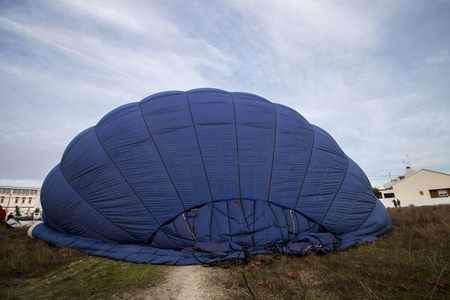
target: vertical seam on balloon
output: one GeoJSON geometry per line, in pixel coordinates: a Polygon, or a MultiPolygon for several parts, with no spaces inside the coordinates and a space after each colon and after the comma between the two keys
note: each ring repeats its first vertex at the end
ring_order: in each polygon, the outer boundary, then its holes
{"type": "MultiPolygon", "coordinates": [[[[289,214],[291,218],[293,228],[292,233],[292,239],[294,239],[296,231],[296,227],[298,231],[298,226],[296,226],[295,222],[297,218],[296,213],[295,215],[296,217],[294,221],[294,217],[293,210],[291,209],[289,209],[289,214]]],[[[289,230],[288,231],[288,237],[289,235],[289,230]]],[[[288,224],[289,224],[288,220],[287,223],[288,224]]],[[[289,225],[288,228],[289,229],[289,225]]]]}
{"type": "Polygon", "coordinates": [[[237,123],[236,110],[234,98],[233,93],[229,93],[231,94],[232,103],[233,105],[234,119],[235,127],[236,145],[237,158],[238,174],[239,193],[239,198],[243,197],[242,196],[241,189],[240,167],[239,151],[238,134],[237,123]]]}
{"type": "MultiPolygon", "coordinates": [[[[141,103],[139,101],[138,105],[141,115],[150,137],[157,152],[161,162],[162,163],[168,177],[179,200],[183,207],[184,212],[186,208],[183,201],[182,200],[174,183],[166,165],[159,150],[159,149],[147,123],[147,121],[142,110],[141,103]]],[[[179,235],[178,229],[177,229],[175,225],[174,226],[175,230],[178,235],[179,235]]],[[[181,238],[180,237],[180,241],[183,242],[181,238]]]]}
{"type": "MultiPolygon", "coordinates": [[[[181,236],[178,230],[175,222],[171,222],[173,223],[171,224],[173,227],[175,231],[176,235],[180,241],[182,243],[180,244],[176,244],[177,248],[178,246],[182,247],[179,245],[184,245],[185,241],[184,240],[181,236]]],[[[159,228],[155,231],[155,232],[159,230],[159,228]]],[[[164,226],[163,224],[162,226],[164,226]]]]}
{"type": "Polygon", "coordinates": [[[253,204],[253,234],[255,234],[255,223],[256,207],[256,201],[254,201],[253,204]]]}
{"type": "Polygon", "coordinates": [[[188,96],[186,92],[185,94],[186,98],[190,114],[193,127],[200,155],[204,172],[207,183],[209,189],[211,200],[214,200],[212,193],[206,168],[204,161],[203,155],[198,137],[198,136],[195,123],[194,120],[188,96]]]}
{"type": "Polygon", "coordinates": [[[377,204],[377,200],[376,200],[373,207],[372,208],[370,212],[363,221],[358,227],[355,231],[358,231],[361,227],[367,220],[374,210],[377,204]]]}
{"type": "Polygon", "coordinates": [[[141,104],[139,101],[139,110],[140,108],[141,115],[146,126],[148,132],[155,148],[162,163],[172,185],[176,193],[178,198],[180,201],[182,205],[184,210],[186,210],[184,203],[181,198],[173,180],[163,159],[155,140],[152,133],[151,132],[146,119],[142,110],[141,104]]]}
{"type": "MultiPolygon", "coordinates": [[[[285,222],[287,230],[287,240],[289,240],[289,220],[287,216],[286,215],[285,210],[282,210],[284,218],[285,218],[285,222]]],[[[295,229],[295,225],[293,225],[293,233],[295,229]]],[[[293,219],[291,215],[291,219],[293,222],[293,219]]],[[[289,210],[290,212],[290,209],[289,210]]]]}
{"type": "Polygon", "coordinates": [[[330,204],[322,219],[319,224],[322,225],[322,224],[326,217],[331,207],[338,195],[348,174],[349,164],[349,160],[348,156],[346,156],[346,160],[347,162],[345,174],[338,189],[335,194],[333,199],[330,204]]]}
{"type": "MultiPolygon", "coordinates": [[[[213,219],[214,207],[214,203],[212,203],[211,206],[210,220],[209,229],[209,242],[211,242],[212,238],[212,229],[213,219]]],[[[217,226],[216,227],[217,229],[217,226]]]]}
{"type": "MultiPolygon", "coordinates": [[[[205,203],[202,205],[200,207],[206,204],[212,203],[211,208],[214,203],[214,202],[231,201],[230,199],[219,199],[221,200],[217,200],[205,203]]],[[[253,241],[254,239],[254,232],[252,233],[250,230],[250,226],[248,225],[248,221],[246,217],[246,220],[249,232],[252,238],[253,241]]],[[[257,200],[258,201],[265,202],[265,200],[251,199],[244,199],[247,200],[252,201],[254,204],[254,208],[257,200]]],[[[173,219],[172,224],[175,224],[175,221],[174,221],[177,217],[181,216],[181,212],[180,214],[179,214],[173,219]]],[[[156,234],[160,229],[161,231],[161,227],[165,225],[161,225],[162,226],[157,228],[155,231],[156,234]]],[[[186,243],[183,240],[183,238],[179,237],[182,243],[186,243]]],[[[243,212],[245,216],[245,211],[242,207],[243,211],[243,212]]],[[[241,202],[241,206],[243,207],[242,204],[242,200],[241,202]]],[[[254,210],[252,211],[255,211],[255,207],[254,210]]],[[[255,214],[252,215],[255,216],[255,214]]],[[[240,198],[239,200],[241,200],[240,198]]],[[[254,229],[252,230],[254,231],[254,229]]],[[[150,243],[149,241],[148,243],[150,243]]],[[[175,228],[175,225],[174,226],[175,228]]],[[[217,226],[216,227],[217,229],[217,226]]],[[[194,231],[195,233],[195,230],[194,231]]]]}
{"type": "MultiPolygon", "coordinates": [[[[247,219],[246,218],[244,210],[243,210],[241,197],[242,197],[241,189],[240,168],[239,152],[238,133],[237,126],[236,109],[235,104],[234,97],[232,93],[230,93],[231,98],[232,102],[234,119],[235,134],[236,148],[237,167],[238,171],[238,181],[239,195],[239,199],[246,224],[247,224],[247,228],[249,231],[249,235],[250,233],[254,246],[254,240],[249,228],[247,219]]],[[[231,227],[230,226],[230,231],[231,231],[231,227]]],[[[229,215],[228,218],[229,220],[229,215]]],[[[231,232],[230,233],[231,236],[231,232]]]]}
{"type": "Polygon", "coordinates": [[[272,163],[270,177],[269,183],[269,187],[267,200],[269,207],[276,222],[280,231],[281,237],[283,241],[283,245],[284,244],[286,243],[281,226],[281,224],[278,219],[272,208],[270,201],[269,203],[270,197],[271,187],[273,175],[274,165],[276,147],[277,133],[277,114],[276,105],[272,103],[274,110],[274,140],[273,144],[272,163]]]}
{"type": "Polygon", "coordinates": [[[245,213],[244,206],[243,208],[243,203],[242,199],[237,200],[240,202],[241,209],[244,216],[244,219],[246,223],[248,230],[248,231],[250,235],[252,240],[253,246],[256,246],[254,239],[253,233],[251,232],[248,222],[247,217],[245,213]]]}
{"type": "Polygon", "coordinates": [[[350,210],[354,207],[353,206],[357,200],[358,198],[359,200],[363,191],[363,189],[361,185],[359,188],[359,192],[357,196],[355,196],[353,202],[352,201],[352,205],[349,210],[349,211],[348,211],[344,214],[342,215],[341,222],[342,223],[347,219],[347,215],[348,215],[350,210]]]}
{"type": "MultiPolygon", "coordinates": [[[[239,203],[235,203],[235,201],[236,201],[240,201],[237,199],[234,201],[232,200],[230,200],[234,206],[237,212],[236,220],[238,220],[237,222],[239,225],[239,232],[244,232],[245,228],[245,226],[243,222],[241,221],[245,220],[245,216],[243,216],[243,212],[241,207],[239,203]]],[[[242,243],[245,243],[245,236],[243,236],[242,239],[242,243]]],[[[247,228],[248,230],[248,225],[247,228]]]]}
{"type": "Polygon", "coordinates": [[[267,203],[269,206],[270,210],[272,213],[280,231],[281,237],[283,241],[283,244],[285,244],[285,240],[282,229],[281,230],[281,226],[280,223],[271,206],[271,202],[267,202],[267,203]]]}
{"type": "Polygon", "coordinates": [[[310,164],[312,159],[313,150],[315,145],[315,130],[313,126],[311,125],[312,132],[313,134],[313,138],[312,140],[310,154],[307,167],[303,177],[302,183],[300,188],[294,209],[297,209],[298,202],[300,198],[304,185],[307,175],[309,171],[310,164]]]}
{"type": "Polygon", "coordinates": [[[120,230],[128,235],[134,239],[138,240],[137,237],[133,236],[132,234],[121,228],[113,222],[102,213],[98,210],[88,201],[75,189],[66,177],[62,169],[61,168],[61,164],[59,164],[60,171],[62,175],[65,180],[69,185],[80,197],[82,199],[88,204],[96,211],[101,215],[110,223],[116,227],[120,230]]]}
{"type": "Polygon", "coordinates": [[[269,184],[267,200],[268,201],[270,200],[270,196],[272,180],[273,175],[274,163],[275,154],[276,146],[277,128],[277,112],[275,104],[271,104],[273,105],[274,113],[274,138],[273,145],[272,160],[270,177],[269,184]]]}
{"type": "Polygon", "coordinates": [[[182,213],[181,215],[184,222],[188,231],[191,236],[192,240],[194,243],[198,243],[198,241],[193,231],[190,227],[186,218],[185,213],[182,213]]]}
{"type": "MultiPolygon", "coordinates": [[[[278,225],[283,242],[284,242],[284,239],[282,231],[279,224],[278,220],[275,215],[269,201],[270,199],[271,184],[272,180],[274,163],[275,152],[276,144],[277,121],[276,109],[275,104],[272,104],[274,111],[274,136],[272,158],[271,167],[271,171],[270,175],[268,192],[266,201],[273,216],[278,225]]],[[[264,233],[266,242],[267,242],[267,232],[265,229],[264,233]]],[[[266,214],[267,218],[268,214],[266,214]]],[[[267,219],[266,222],[268,221],[267,219]]]]}
{"type": "MultiPolygon", "coordinates": [[[[192,112],[188,95],[185,91],[185,95],[190,114],[193,127],[200,155],[206,179],[210,194],[211,200],[214,200],[211,189],[207,173],[206,168],[203,157],[202,151],[200,145],[196,128],[192,112]]],[[[212,223],[213,209],[211,210],[210,225],[210,232],[209,237],[211,243],[211,233],[212,223]]]]}
{"type": "MultiPolygon", "coordinates": [[[[297,222],[297,232],[300,233],[301,231],[300,224],[298,218],[298,214],[296,213],[294,213],[296,224],[297,222]]],[[[309,220],[308,221],[309,223],[309,220]]],[[[294,237],[295,239],[295,236],[294,237]]]]}
{"type": "Polygon", "coordinates": [[[196,236],[195,233],[196,232],[195,229],[195,217],[194,217],[191,219],[192,223],[192,230],[194,234],[194,236],[196,236]]]}
{"type": "MultiPolygon", "coordinates": [[[[97,132],[97,128],[95,126],[94,129],[95,135],[97,139],[103,150],[110,160],[122,177],[123,179],[137,198],[142,204],[149,213],[151,215],[158,225],[158,227],[161,226],[157,219],[156,218],[135,191],[132,186],[125,177],[119,168],[106,150],[104,146],[100,140],[97,132]]],[[[162,230],[162,231],[167,237],[167,238],[173,242],[166,232],[162,230]]]]}
{"type": "MultiPolygon", "coordinates": [[[[230,93],[231,98],[233,107],[234,121],[235,131],[236,151],[237,162],[238,174],[238,181],[239,195],[239,199],[246,224],[252,239],[253,245],[255,245],[254,240],[249,228],[247,219],[246,218],[245,213],[243,209],[241,197],[242,197],[241,189],[240,168],[239,152],[238,133],[237,126],[236,109],[235,104],[234,97],[232,93],[230,93]]],[[[231,235],[231,226],[230,228],[230,237],[231,235]]],[[[228,218],[229,220],[229,215],[228,218]]]]}
{"type": "Polygon", "coordinates": [[[124,175],[115,162],[107,151],[100,139],[98,135],[97,129],[98,128],[94,127],[94,130],[97,140],[101,146],[104,152],[112,163],[118,172],[119,172],[123,179],[136,197],[146,209],[154,219],[157,223],[159,227],[161,225],[151,212],[149,209],[142,200],[132,186],[125,177],[124,175]]]}
{"type": "Polygon", "coordinates": [[[229,230],[230,237],[230,241],[232,241],[231,225],[230,219],[229,206],[229,201],[226,201],[227,215],[229,230]]]}

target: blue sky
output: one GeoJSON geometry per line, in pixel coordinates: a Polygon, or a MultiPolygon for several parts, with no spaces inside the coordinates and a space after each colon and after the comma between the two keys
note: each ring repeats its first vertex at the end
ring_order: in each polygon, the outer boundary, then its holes
{"type": "Polygon", "coordinates": [[[373,186],[381,186],[395,176],[404,173],[403,160],[409,160],[414,170],[423,168],[450,173],[450,2],[442,1],[208,1],[12,1],[0,0],[0,91],[1,111],[0,185],[40,186],[46,175],[60,160],[66,146],[79,132],[97,123],[103,115],[120,105],[141,100],[151,94],[167,90],[186,90],[203,87],[254,93],[271,101],[292,107],[309,121],[330,133],[348,156],[358,163],[368,176],[373,186]]]}

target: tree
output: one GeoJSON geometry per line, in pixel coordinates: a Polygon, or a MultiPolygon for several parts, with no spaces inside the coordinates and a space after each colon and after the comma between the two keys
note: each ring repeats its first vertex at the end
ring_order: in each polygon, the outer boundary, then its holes
{"type": "Polygon", "coordinates": [[[16,204],[15,208],[15,212],[16,216],[21,216],[21,214],[18,206],[16,204]]]}
{"type": "Polygon", "coordinates": [[[374,187],[373,188],[374,195],[378,198],[381,198],[382,194],[378,188],[374,187]]]}

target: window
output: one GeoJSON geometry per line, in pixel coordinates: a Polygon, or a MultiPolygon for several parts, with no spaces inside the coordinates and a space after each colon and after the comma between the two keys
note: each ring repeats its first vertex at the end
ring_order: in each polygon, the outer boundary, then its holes
{"type": "Polygon", "coordinates": [[[420,195],[424,195],[424,192],[422,191],[419,192],[420,195]]]}
{"type": "Polygon", "coordinates": [[[395,194],[393,193],[385,193],[384,196],[384,198],[394,198],[395,196],[395,194]]]}
{"type": "Polygon", "coordinates": [[[28,204],[31,204],[32,198],[30,197],[28,201],[28,204]]]}
{"type": "Polygon", "coordinates": [[[4,201],[4,197],[1,197],[1,203],[5,202],[4,201]]]}
{"type": "Polygon", "coordinates": [[[439,197],[448,197],[448,191],[446,190],[438,190],[438,193],[439,197]]]}
{"type": "Polygon", "coordinates": [[[18,203],[19,197],[16,197],[15,200],[15,204],[17,204],[18,203]]]}

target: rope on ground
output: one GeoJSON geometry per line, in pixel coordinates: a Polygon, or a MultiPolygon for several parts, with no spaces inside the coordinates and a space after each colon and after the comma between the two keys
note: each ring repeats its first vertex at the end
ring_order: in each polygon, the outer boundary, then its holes
{"type": "Polygon", "coordinates": [[[244,280],[245,284],[247,288],[251,294],[252,295],[252,299],[255,300],[255,296],[252,291],[248,284],[245,274],[245,267],[249,262],[249,254],[247,249],[245,247],[244,250],[244,261],[242,273],[244,280]]]}

